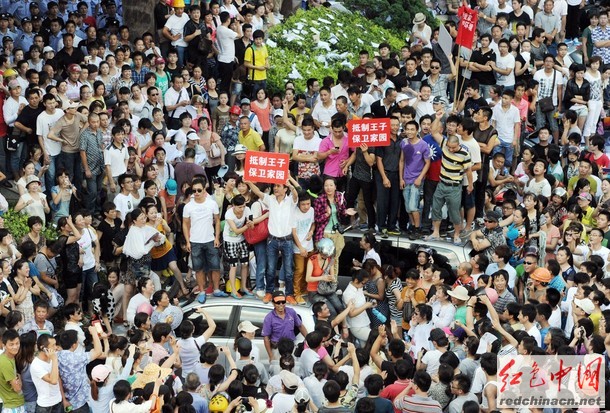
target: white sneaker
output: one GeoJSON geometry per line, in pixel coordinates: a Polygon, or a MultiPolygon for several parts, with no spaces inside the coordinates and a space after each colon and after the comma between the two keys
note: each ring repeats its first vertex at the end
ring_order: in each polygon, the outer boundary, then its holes
{"type": "Polygon", "coordinates": [[[257,298],[262,300],[263,299],[265,295],[265,291],[257,290],[256,292],[256,296],[257,298]]]}

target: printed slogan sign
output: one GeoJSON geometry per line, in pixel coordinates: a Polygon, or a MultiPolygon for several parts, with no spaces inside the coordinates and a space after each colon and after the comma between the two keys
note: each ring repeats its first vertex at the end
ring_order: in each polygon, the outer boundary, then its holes
{"type": "Polygon", "coordinates": [[[348,123],[348,147],[353,148],[360,147],[360,145],[364,143],[370,147],[381,146],[389,146],[390,142],[390,118],[380,118],[378,119],[368,119],[350,120],[348,123]]]}
{"type": "Polygon", "coordinates": [[[244,180],[254,182],[277,184],[285,184],[289,176],[289,163],[290,159],[288,154],[253,151],[247,151],[246,154],[244,171],[244,180]]]}

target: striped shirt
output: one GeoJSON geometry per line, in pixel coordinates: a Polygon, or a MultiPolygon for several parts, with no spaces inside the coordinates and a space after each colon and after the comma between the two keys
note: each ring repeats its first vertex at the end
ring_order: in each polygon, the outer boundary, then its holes
{"type": "Polygon", "coordinates": [[[429,397],[424,397],[417,395],[412,396],[405,396],[399,399],[398,398],[394,400],[394,405],[396,409],[398,409],[404,413],[443,413],[439,402],[429,397]]]}
{"type": "Polygon", "coordinates": [[[465,146],[460,144],[460,149],[456,152],[451,152],[447,146],[447,139],[444,139],[441,146],[442,150],[441,175],[440,174],[441,181],[448,183],[460,183],[463,179],[466,170],[471,167],[471,158],[470,154],[465,146]]]}

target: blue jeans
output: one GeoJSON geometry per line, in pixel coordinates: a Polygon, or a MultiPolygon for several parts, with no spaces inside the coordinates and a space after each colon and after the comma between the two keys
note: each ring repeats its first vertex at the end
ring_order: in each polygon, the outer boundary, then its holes
{"type": "Polygon", "coordinates": [[[88,310],[88,301],[93,298],[92,295],[93,286],[99,281],[98,275],[95,267],[82,271],[82,279],[81,300],[83,309],[88,310]]]}
{"type": "Polygon", "coordinates": [[[256,259],[256,290],[261,291],[265,291],[265,279],[267,263],[267,241],[263,241],[253,245],[253,247],[256,259]]]}
{"type": "Polygon", "coordinates": [[[551,111],[546,113],[541,110],[538,103],[536,106],[536,111],[535,115],[536,119],[536,128],[539,129],[546,125],[549,127],[552,133],[559,131],[559,128],[557,120],[555,117],[556,110],[551,111]]]}
{"type": "Polygon", "coordinates": [[[294,295],[293,277],[294,273],[293,266],[293,239],[282,240],[270,236],[267,245],[267,254],[268,258],[266,270],[266,293],[272,293],[275,289],[275,282],[277,262],[280,252],[282,256],[282,265],[285,269],[285,281],[286,295],[294,295]]]}
{"type": "Polygon", "coordinates": [[[492,156],[500,152],[505,155],[505,161],[504,166],[510,169],[512,167],[512,163],[514,151],[514,147],[512,143],[507,143],[500,141],[500,144],[495,147],[492,152],[492,156]]]}
{"type": "Polygon", "coordinates": [[[266,85],[267,81],[265,80],[261,80],[257,81],[252,81],[253,86],[252,89],[252,94],[251,98],[254,99],[256,99],[256,97],[258,90],[263,89],[267,90],[266,89],[266,85]]]}
{"type": "MultiPolygon", "coordinates": [[[[5,151],[6,161],[7,179],[19,179],[20,173],[20,164],[24,163],[20,161],[22,156],[25,149],[25,142],[19,143],[16,151],[5,151]]],[[[8,139],[8,137],[4,139],[8,139]]]]}
{"type": "Polygon", "coordinates": [[[45,188],[49,196],[51,193],[51,188],[56,185],[56,164],[58,155],[53,156],[49,156],[49,167],[45,175],[45,188]]]}
{"type": "Polygon", "coordinates": [[[485,99],[490,98],[490,89],[492,85],[480,85],[479,87],[480,95],[485,99]]]}
{"type": "Polygon", "coordinates": [[[100,192],[103,187],[103,180],[104,174],[100,173],[99,175],[95,175],[90,178],[86,178],[87,190],[87,195],[85,198],[85,206],[88,211],[93,214],[101,213],[101,205],[99,201],[100,197],[100,192]]]}
{"type": "Polygon", "coordinates": [[[65,168],[77,190],[80,192],[82,188],[82,179],[83,175],[80,156],[80,152],[72,153],[67,153],[62,151],[58,156],[57,168],[65,168]]]}
{"type": "Polygon", "coordinates": [[[178,65],[180,66],[184,66],[186,62],[186,55],[187,49],[186,47],[176,46],[176,48],[178,55],[178,65]]]}
{"type": "Polygon", "coordinates": [[[383,229],[392,229],[396,227],[398,213],[398,209],[400,204],[399,172],[386,172],[386,176],[390,181],[391,187],[386,189],[383,185],[383,181],[380,172],[375,172],[375,180],[377,191],[377,224],[380,231],[383,229]]]}

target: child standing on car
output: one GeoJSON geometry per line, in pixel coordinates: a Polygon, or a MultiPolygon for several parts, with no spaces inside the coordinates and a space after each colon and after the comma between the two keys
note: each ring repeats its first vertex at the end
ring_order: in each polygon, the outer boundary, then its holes
{"type": "Polygon", "coordinates": [[[241,195],[237,195],[231,200],[232,208],[228,209],[225,215],[225,224],[223,232],[224,248],[224,258],[226,263],[230,266],[229,273],[229,282],[231,289],[231,297],[238,299],[242,299],[242,294],[251,297],[254,295],[247,289],[248,267],[249,255],[248,246],[245,240],[244,233],[248,228],[253,228],[252,215],[249,207],[246,206],[245,198],[241,195]],[[238,265],[241,265],[241,295],[236,287],[235,278],[238,265]]]}
{"type": "Polygon", "coordinates": [[[294,294],[297,304],[302,305],[307,304],[303,296],[307,292],[305,282],[305,272],[307,261],[314,248],[313,240],[313,236],[315,228],[314,211],[311,207],[312,203],[312,197],[306,192],[300,192],[298,199],[298,207],[293,214],[293,225],[292,229],[294,244],[294,294]]]}

